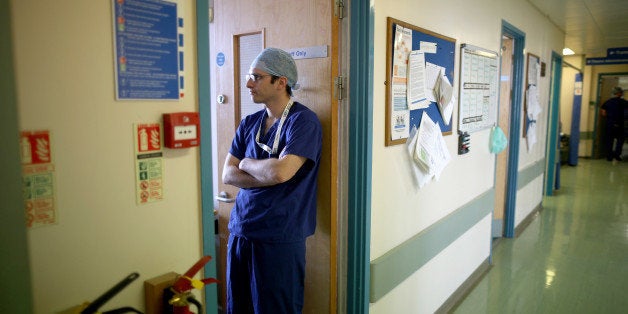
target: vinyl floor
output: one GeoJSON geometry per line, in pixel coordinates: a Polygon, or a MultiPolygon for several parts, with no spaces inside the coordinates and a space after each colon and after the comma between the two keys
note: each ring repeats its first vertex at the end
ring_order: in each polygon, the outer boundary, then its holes
{"type": "Polygon", "coordinates": [[[518,237],[501,239],[492,249],[492,267],[464,300],[454,309],[455,313],[628,313],[628,162],[609,162],[604,159],[580,159],[577,166],[563,165],[560,170],[560,187],[554,194],[543,199],[542,209],[518,237]]]}

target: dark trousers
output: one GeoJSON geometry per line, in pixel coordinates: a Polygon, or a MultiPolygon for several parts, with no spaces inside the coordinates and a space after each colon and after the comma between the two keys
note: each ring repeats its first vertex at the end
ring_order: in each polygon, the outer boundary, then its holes
{"type": "Polygon", "coordinates": [[[606,128],[606,140],[607,156],[607,160],[611,160],[614,158],[618,159],[621,157],[623,144],[625,139],[624,133],[623,126],[616,125],[612,125],[606,128]],[[615,145],[613,145],[614,140],[616,140],[615,145]]]}
{"type": "Polygon", "coordinates": [[[301,313],[303,305],[305,266],[305,240],[288,243],[270,243],[255,241],[251,241],[241,237],[231,235],[228,242],[227,263],[227,314],[278,314],[283,313],[290,314],[301,313]]]}

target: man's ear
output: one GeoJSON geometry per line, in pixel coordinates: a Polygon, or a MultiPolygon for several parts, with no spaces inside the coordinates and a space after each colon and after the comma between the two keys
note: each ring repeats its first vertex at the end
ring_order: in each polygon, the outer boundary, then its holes
{"type": "Polygon", "coordinates": [[[279,77],[277,86],[279,90],[285,90],[287,85],[287,78],[285,77],[279,77]]]}

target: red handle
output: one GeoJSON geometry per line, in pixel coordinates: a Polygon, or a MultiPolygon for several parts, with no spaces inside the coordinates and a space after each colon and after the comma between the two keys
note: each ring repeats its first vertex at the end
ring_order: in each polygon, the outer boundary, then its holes
{"type": "Polygon", "coordinates": [[[211,260],[211,256],[204,256],[198,261],[182,276],[178,278],[175,282],[172,287],[178,292],[188,291],[192,289],[191,278],[207,263],[211,260]]]}

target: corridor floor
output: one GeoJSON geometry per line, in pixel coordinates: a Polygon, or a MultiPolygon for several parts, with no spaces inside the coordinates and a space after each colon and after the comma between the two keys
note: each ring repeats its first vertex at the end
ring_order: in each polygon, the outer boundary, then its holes
{"type": "Polygon", "coordinates": [[[493,249],[493,267],[456,309],[455,313],[628,313],[628,161],[611,163],[603,159],[598,160],[580,159],[577,166],[573,167],[565,165],[561,167],[561,188],[543,200],[543,208],[538,215],[518,237],[511,239],[502,239],[493,249]]]}

